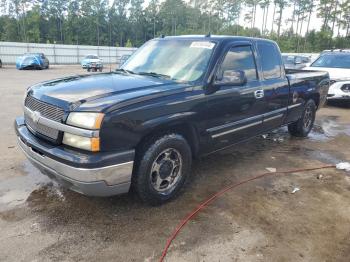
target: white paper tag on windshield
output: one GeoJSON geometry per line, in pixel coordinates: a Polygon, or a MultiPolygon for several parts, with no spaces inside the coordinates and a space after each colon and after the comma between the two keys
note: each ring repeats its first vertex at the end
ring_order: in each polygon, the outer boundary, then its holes
{"type": "Polygon", "coordinates": [[[197,42],[192,42],[190,47],[193,48],[201,48],[212,49],[215,45],[214,43],[210,42],[199,41],[197,42]]]}

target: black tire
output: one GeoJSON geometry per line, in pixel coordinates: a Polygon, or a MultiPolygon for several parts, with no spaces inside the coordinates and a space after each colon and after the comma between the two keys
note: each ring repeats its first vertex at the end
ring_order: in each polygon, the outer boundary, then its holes
{"type": "Polygon", "coordinates": [[[90,72],[92,70],[89,68],[88,67],[87,72],[90,72]]]}
{"type": "Polygon", "coordinates": [[[311,130],[312,130],[315,119],[316,113],[316,105],[314,101],[309,99],[305,105],[301,118],[297,121],[293,123],[288,125],[288,130],[291,135],[298,137],[307,137],[311,130]]]}
{"type": "Polygon", "coordinates": [[[2,68],[2,61],[0,59],[0,68],[2,68]]]}
{"type": "Polygon", "coordinates": [[[138,195],[142,201],[150,205],[160,205],[176,197],[188,179],[190,172],[192,160],[192,156],[191,149],[184,137],[178,134],[165,134],[150,140],[140,147],[136,157],[136,164],[134,170],[132,181],[132,188],[138,195]],[[153,171],[155,166],[157,166],[159,171],[153,171]],[[159,185],[159,189],[155,189],[158,187],[158,181],[162,181],[159,185]]]}
{"type": "Polygon", "coordinates": [[[99,68],[99,72],[102,72],[103,70],[103,68],[99,68]]]}

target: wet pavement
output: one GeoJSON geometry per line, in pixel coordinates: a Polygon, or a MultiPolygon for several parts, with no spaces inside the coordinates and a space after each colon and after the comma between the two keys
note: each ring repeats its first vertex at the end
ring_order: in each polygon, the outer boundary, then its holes
{"type": "MultiPolygon", "coordinates": [[[[108,198],[92,198],[68,191],[41,174],[27,161],[18,147],[12,125],[14,117],[21,114],[21,102],[25,88],[36,82],[78,72],[83,73],[78,67],[54,67],[47,71],[17,71],[11,67],[0,71],[0,117],[3,121],[0,131],[0,231],[0,261],[157,261],[169,236],[179,221],[202,201],[228,184],[242,180],[274,169],[278,171],[312,167],[350,161],[350,108],[333,106],[324,108],[318,112],[316,124],[308,139],[290,137],[285,127],[231,148],[194,161],[191,181],[179,198],[162,207],[147,207],[131,194],[108,198]]],[[[350,261],[350,173],[334,169],[315,171],[268,177],[252,182],[227,193],[205,209],[184,228],[169,250],[167,261],[350,261]],[[292,194],[295,188],[301,189],[292,194]]]]}

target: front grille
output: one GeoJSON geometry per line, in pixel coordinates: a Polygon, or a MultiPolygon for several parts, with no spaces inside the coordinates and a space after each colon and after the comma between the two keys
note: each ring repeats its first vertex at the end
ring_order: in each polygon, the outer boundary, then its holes
{"type": "Polygon", "coordinates": [[[38,133],[53,140],[57,140],[58,139],[59,131],[55,129],[48,127],[39,123],[35,123],[26,113],[25,116],[25,120],[26,124],[29,128],[29,130],[35,133],[38,133]]]}
{"type": "MultiPolygon", "coordinates": [[[[26,107],[33,111],[39,112],[41,116],[60,123],[63,119],[64,113],[63,109],[53,105],[44,102],[32,97],[33,96],[27,96],[25,100],[25,107],[26,107]]],[[[59,135],[59,131],[57,130],[33,121],[32,117],[24,113],[25,121],[29,129],[34,133],[38,133],[53,140],[57,140],[59,135]]]]}
{"type": "Polygon", "coordinates": [[[46,103],[35,98],[31,96],[27,96],[25,100],[25,106],[30,109],[30,110],[39,112],[42,116],[55,121],[60,122],[62,121],[64,115],[64,111],[62,108],[46,103]]]}
{"type": "Polygon", "coordinates": [[[330,80],[329,84],[330,86],[334,84],[335,82],[336,84],[336,80],[330,80]]]}

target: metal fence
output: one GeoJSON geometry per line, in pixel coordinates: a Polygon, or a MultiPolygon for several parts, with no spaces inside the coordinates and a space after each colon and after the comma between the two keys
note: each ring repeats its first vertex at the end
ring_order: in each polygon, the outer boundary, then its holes
{"type": "Polygon", "coordinates": [[[137,48],[118,47],[98,46],[72,45],[50,44],[22,43],[14,42],[0,42],[0,58],[4,64],[15,64],[16,58],[26,53],[44,53],[50,61],[50,64],[79,64],[84,57],[89,54],[97,55],[102,58],[104,63],[119,64],[120,58],[124,55],[129,55],[133,53],[137,48]]]}

